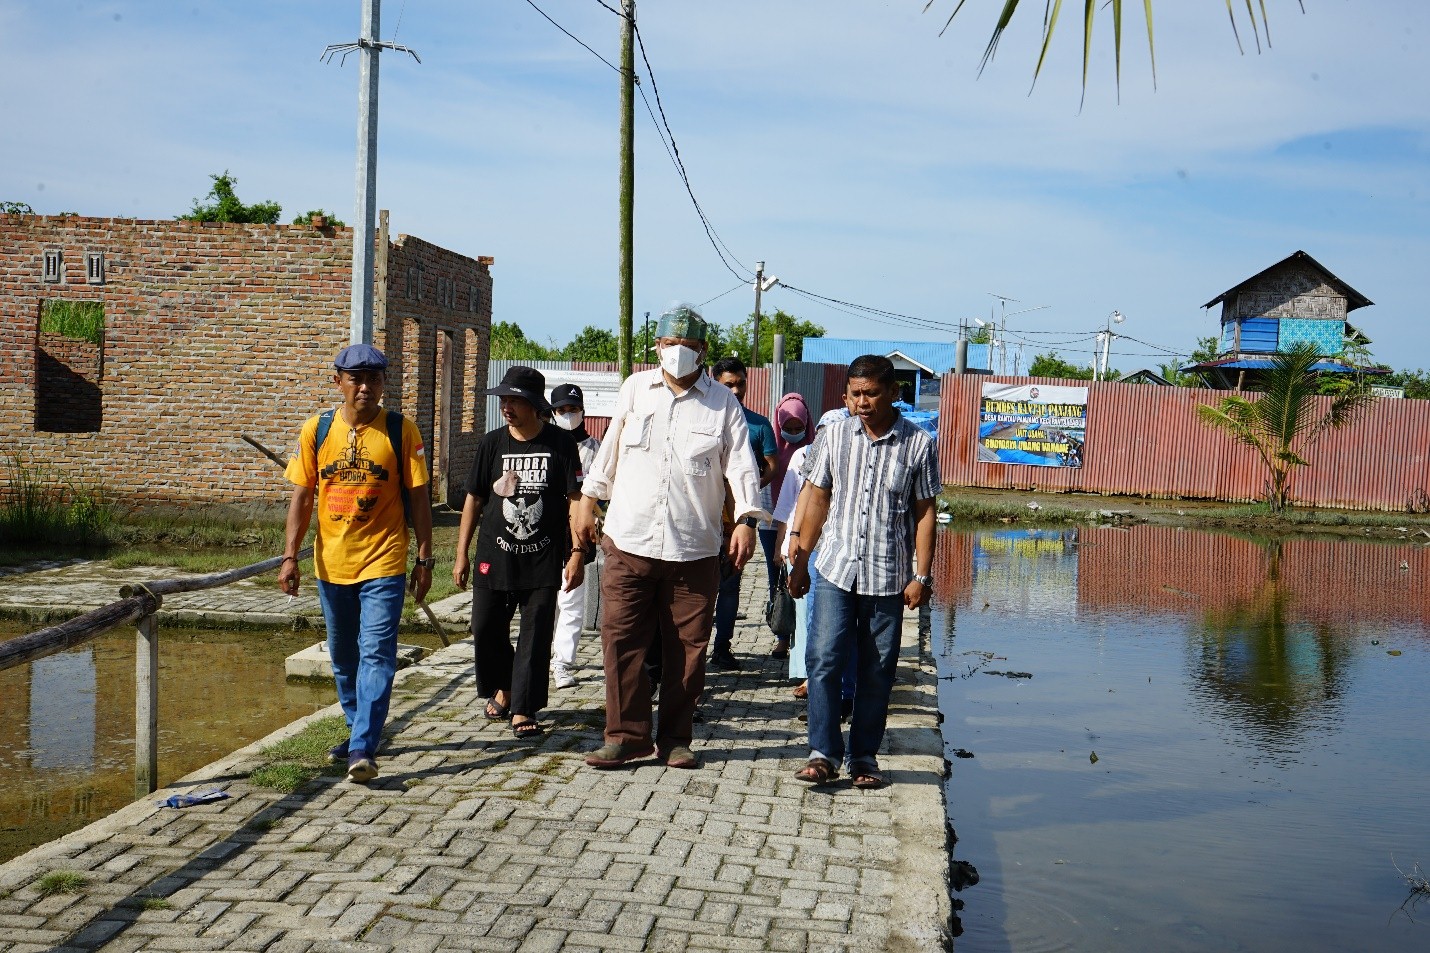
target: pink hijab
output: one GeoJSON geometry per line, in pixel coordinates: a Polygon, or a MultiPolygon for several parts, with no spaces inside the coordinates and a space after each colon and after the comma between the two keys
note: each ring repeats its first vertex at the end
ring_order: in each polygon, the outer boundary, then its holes
{"type": "Polygon", "coordinates": [[[774,474],[770,484],[772,507],[777,500],[790,459],[796,449],[811,442],[813,435],[813,420],[804,399],[798,393],[788,393],[776,405],[773,417],[777,448],[777,460],[774,474]],[[798,439],[790,440],[786,438],[783,427],[785,422],[794,419],[803,420],[804,430],[798,439]]]}

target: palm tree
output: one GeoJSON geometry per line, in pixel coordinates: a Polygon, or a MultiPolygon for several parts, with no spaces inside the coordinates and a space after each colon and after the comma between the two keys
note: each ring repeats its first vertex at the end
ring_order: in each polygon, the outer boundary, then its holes
{"type": "MultiPolygon", "coordinates": [[[[1120,86],[1120,64],[1123,0],[1084,0],[1082,88],[1085,94],[1095,14],[1099,6],[1110,6],[1114,35],[1115,71],[1120,86]]],[[[1270,45],[1269,23],[1265,8],[1265,0],[1243,0],[1258,52],[1260,52],[1263,33],[1268,49],[1270,45]]],[[[1034,84],[1044,63],[1062,6],[1062,0],[1045,0],[1042,44],[1034,74],[1034,84]]],[[[1020,0],[1004,0],[1002,9],[980,64],[980,72],[992,59],[1004,32],[1019,6],[1020,0]]],[[[1156,73],[1153,37],[1153,0],[1142,0],[1144,10],[1154,86],[1156,73]]],[[[1224,0],[1238,48],[1242,49],[1240,32],[1237,26],[1236,9],[1232,0],[1224,0]]],[[[939,34],[946,31],[968,0],[947,0],[956,4],[939,34]]],[[[936,0],[927,0],[924,11],[932,7],[936,0]]],[[[1304,14],[1304,0],[1297,1],[1304,14]]]]}
{"type": "Polygon", "coordinates": [[[1318,375],[1312,368],[1322,358],[1313,344],[1304,343],[1272,357],[1272,367],[1261,375],[1264,390],[1255,401],[1239,394],[1227,395],[1217,406],[1203,405],[1197,408],[1198,417],[1209,426],[1222,431],[1257,452],[1268,471],[1267,499],[1273,512],[1282,512],[1287,504],[1289,482],[1294,467],[1310,465],[1303,455],[1326,431],[1348,425],[1375,399],[1367,387],[1357,386],[1333,398],[1324,415],[1313,419],[1312,398],[1317,396],[1318,375]]]}

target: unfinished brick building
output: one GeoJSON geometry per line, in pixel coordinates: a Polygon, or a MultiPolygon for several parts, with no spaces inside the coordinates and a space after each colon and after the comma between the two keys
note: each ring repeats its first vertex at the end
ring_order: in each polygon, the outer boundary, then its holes
{"type": "MultiPolygon", "coordinates": [[[[337,402],[330,360],[348,342],[352,234],[349,228],[0,215],[0,437],[5,451],[81,480],[101,481],[120,501],[173,504],[281,505],[289,491],[277,467],[242,439],[245,435],[286,456],[304,418],[337,402]],[[59,319],[76,313],[80,324],[59,319]]],[[[376,245],[375,342],[391,360],[385,404],[417,422],[429,451],[435,500],[457,503],[477,438],[485,430],[484,400],[491,308],[491,259],[467,257],[403,234],[390,242],[384,212],[376,245]]]]}

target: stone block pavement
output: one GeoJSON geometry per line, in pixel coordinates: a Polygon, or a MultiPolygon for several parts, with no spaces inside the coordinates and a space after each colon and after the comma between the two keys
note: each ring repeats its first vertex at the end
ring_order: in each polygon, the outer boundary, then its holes
{"type": "Polygon", "coordinates": [[[736,650],[747,666],[740,672],[710,672],[694,746],[703,766],[693,771],[669,769],[654,759],[608,773],[585,767],[582,754],[601,744],[603,694],[598,637],[588,633],[580,647],[580,685],[554,693],[542,720],[551,729],[538,744],[517,742],[504,722],[487,722],[475,691],[470,639],[454,644],[399,674],[380,778],[364,788],[327,774],[287,796],[248,782],[261,748],[338,709],[314,714],[87,827],[0,866],[0,953],[165,950],[235,950],[292,953],[427,951],[935,950],[946,946],[950,909],[936,679],[910,613],[882,763],[894,783],[880,791],[855,791],[846,778],[827,788],[813,789],[792,779],[806,754],[802,704],[791,697],[783,663],[771,659],[755,593],[764,587],[763,566],[753,566],[744,579],[749,619],[736,628],[736,650]],[[184,809],[159,808],[154,803],[172,792],[227,789],[231,799],[184,809]],[[55,871],[75,871],[85,879],[77,891],[42,897],[37,881],[55,871]]]}

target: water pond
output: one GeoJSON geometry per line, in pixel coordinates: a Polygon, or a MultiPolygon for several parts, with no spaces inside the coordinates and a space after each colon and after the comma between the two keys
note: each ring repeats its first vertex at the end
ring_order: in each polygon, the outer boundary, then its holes
{"type": "MultiPolygon", "coordinates": [[[[69,651],[0,673],[0,863],[130,804],[134,794],[135,630],[126,627],[69,651]]],[[[187,630],[161,625],[159,681],[159,781],[166,784],[334,701],[333,687],[286,682],[283,659],[321,639],[316,632],[187,630]]],[[[0,638],[10,638],[32,630],[34,626],[0,621],[0,638]]],[[[423,638],[403,636],[405,641],[425,644],[423,638]]]]}
{"type": "Polygon", "coordinates": [[[931,630],[951,772],[946,791],[955,862],[975,867],[979,881],[955,892],[957,951],[1399,951],[1430,948],[1430,897],[1413,893],[1397,869],[1430,868],[1430,726],[1425,717],[1426,686],[1430,684],[1430,551],[1420,542],[1392,545],[1296,538],[1277,542],[1163,527],[941,533],[931,630]]]}

